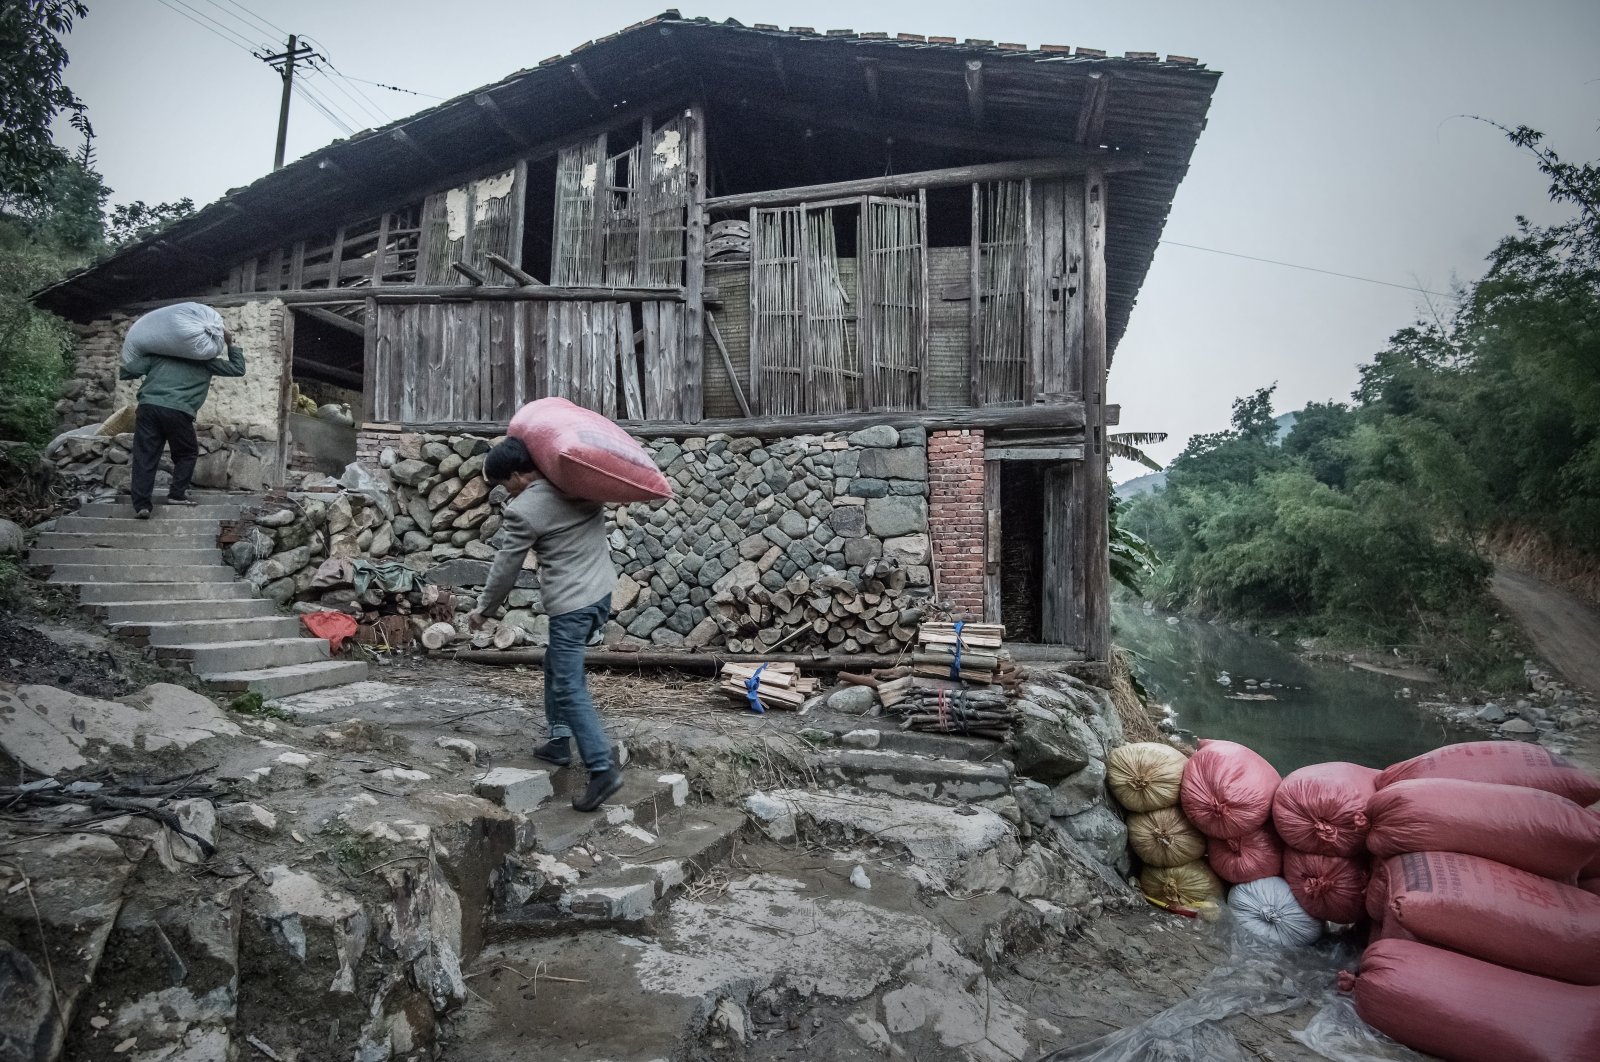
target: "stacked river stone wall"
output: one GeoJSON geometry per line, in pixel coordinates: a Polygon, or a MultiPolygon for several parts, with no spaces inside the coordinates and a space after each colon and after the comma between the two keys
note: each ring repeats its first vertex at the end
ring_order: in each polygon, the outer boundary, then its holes
{"type": "MultiPolygon", "coordinates": [[[[619,577],[604,641],[617,648],[720,646],[737,651],[891,651],[910,640],[932,594],[927,494],[928,464],[925,432],[878,426],[853,433],[767,440],[728,436],[652,441],[645,445],[677,491],[672,501],[608,507],[606,530],[619,577]]],[[[299,515],[263,514],[278,527],[258,526],[234,548],[234,563],[277,600],[319,600],[310,583],[318,565],[327,558],[401,561],[433,582],[472,594],[486,581],[504,497],[482,479],[483,457],[492,441],[474,436],[396,435],[377,454],[383,483],[335,495],[296,494],[299,515]]],[[[538,644],[547,629],[540,607],[536,559],[527,560],[502,621],[524,627],[538,644]]],[[[337,591],[324,604],[343,604],[347,591],[337,591]]]]}

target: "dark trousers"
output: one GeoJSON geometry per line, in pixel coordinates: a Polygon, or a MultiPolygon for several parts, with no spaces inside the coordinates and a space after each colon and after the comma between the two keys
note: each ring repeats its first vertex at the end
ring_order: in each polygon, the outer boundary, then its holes
{"type": "Polygon", "coordinates": [[[150,508],[156,474],[163,448],[170,447],[174,469],[168,493],[169,498],[184,499],[189,489],[199,451],[193,416],[182,411],[157,405],[141,404],[137,407],[131,464],[132,470],[131,492],[134,509],[150,508]]]}

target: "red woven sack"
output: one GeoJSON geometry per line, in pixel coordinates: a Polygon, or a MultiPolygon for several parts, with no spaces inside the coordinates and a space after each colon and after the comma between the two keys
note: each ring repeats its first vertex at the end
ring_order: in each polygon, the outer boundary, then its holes
{"type": "Polygon", "coordinates": [[[1577,886],[1585,891],[1600,897],[1600,877],[1579,878],[1577,886]]]}
{"type": "Polygon", "coordinates": [[[1480,741],[1449,745],[1396,764],[1381,772],[1376,785],[1380,790],[1400,781],[1434,778],[1446,778],[1522,786],[1555,793],[1586,807],[1600,799],[1600,779],[1537,744],[1511,741],[1480,741]]]}
{"type": "Polygon", "coordinates": [[[1242,745],[1228,741],[1203,739],[1185,767],[1180,792],[1180,802],[1184,812],[1197,829],[1209,837],[1226,839],[1240,837],[1262,826],[1270,816],[1273,796],[1280,780],[1277,771],[1257,753],[1242,745]]]}
{"type": "Polygon", "coordinates": [[[1387,861],[1388,897],[1383,916],[1384,923],[1396,923],[1419,940],[1526,972],[1585,985],[1600,984],[1600,896],[1483,858],[1457,853],[1408,853],[1387,861]]]}
{"type": "Polygon", "coordinates": [[[1284,877],[1288,882],[1295,897],[1308,915],[1336,923],[1357,923],[1365,913],[1365,896],[1369,877],[1368,862],[1365,857],[1342,857],[1299,852],[1289,847],[1284,854],[1284,877]]]}
{"type": "Polygon", "coordinates": [[[1382,940],[1403,940],[1416,942],[1417,938],[1406,930],[1394,918],[1375,924],[1369,937],[1369,944],[1382,940]]]}
{"type": "Polygon", "coordinates": [[[620,503],[670,498],[674,494],[670,484],[641,445],[617,425],[600,414],[582,408],[564,399],[552,397],[528,403],[515,413],[508,428],[508,435],[524,443],[541,472],[561,493],[590,501],[620,503]]]}
{"type": "Polygon", "coordinates": [[[1398,782],[1376,792],[1366,809],[1369,821],[1368,850],[1382,859],[1407,852],[1450,851],[1482,856],[1539,875],[1571,882],[1600,848],[1600,819],[1560,795],[1518,786],[1441,778],[1398,782]]]}
{"type": "Polygon", "coordinates": [[[1367,828],[1366,805],[1375,791],[1376,770],[1348,762],[1328,762],[1300,768],[1285,777],[1275,793],[1273,804],[1273,822],[1280,836],[1289,847],[1305,852],[1329,855],[1352,856],[1364,852],[1367,828]]]}
{"type": "Polygon", "coordinates": [[[1237,885],[1267,877],[1278,877],[1282,875],[1283,843],[1269,824],[1236,838],[1226,839],[1209,838],[1207,846],[1207,861],[1215,873],[1224,880],[1237,885]]]}
{"type": "Polygon", "coordinates": [[[1340,987],[1354,990],[1356,1012],[1366,1023],[1411,1048],[1457,1062],[1593,1062],[1600,1039],[1600,989],[1550,980],[1414,942],[1388,938],[1366,948],[1357,977],[1341,972],[1340,987]]]}
{"type": "Polygon", "coordinates": [[[1374,859],[1371,864],[1369,882],[1365,894],[1365,910],[1369,917],[1375,921],[1383,921],[1388,898],[1388,869],[1390,860],[1382,859],[1374,859]]]}

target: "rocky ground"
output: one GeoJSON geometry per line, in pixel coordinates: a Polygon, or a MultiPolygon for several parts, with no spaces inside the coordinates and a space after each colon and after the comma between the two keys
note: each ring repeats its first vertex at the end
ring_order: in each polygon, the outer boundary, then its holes
{"type": "Polygon", "coordinates": [[[714,692],[707,676],[597,675],[594,686],[615,740],[628,751],[627,786],[601,815],[581,816],[564,803],[582,779],[573,768],[543,775],[528,753],[542,732],[538,673],[408,657],[376,668],[377,680],[230,711],[150,668],[127,649],[62,620],[3,629],[7,646],[22,646],[0,685],[9,781],[55,779],[0,794],[0,939],[8,946],[0,1057],[99,1059],[637,1059],[1031,1059],[1123,1029],[1176,1005],[1228,1016],[1207,1033],[1258,1059],[1319,1058],[1293,1037],[1331,997],[1333,957],[1304,956],[1310,969],[1278,971],[1241,996],[1240,959],[1223,928],[1152,910],[1121,883],[1122,838],[1105,819],[1096,764],[1120,726],[1108,703],[1039,663],[1027,695],[1049,723],[1030,749],[899,732],[852,692],[803,714],[749,715],[714,692]]]}

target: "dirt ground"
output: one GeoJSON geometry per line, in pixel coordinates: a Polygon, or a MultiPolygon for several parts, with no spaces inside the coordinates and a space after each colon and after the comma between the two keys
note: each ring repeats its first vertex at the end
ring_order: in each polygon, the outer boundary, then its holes
{"type": "Polygon", "coordinates": [[[1540,655],[1561,673],[1570,684],[1592,691],[1600,691],[1600,613],[1576,597],[1531,575],[1500,568],[1493,577],[1491,589],[1496,598],[1518,622],[1540,655]]]}

